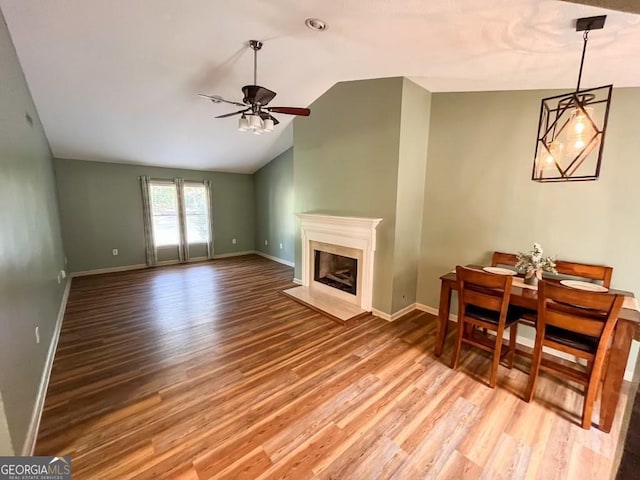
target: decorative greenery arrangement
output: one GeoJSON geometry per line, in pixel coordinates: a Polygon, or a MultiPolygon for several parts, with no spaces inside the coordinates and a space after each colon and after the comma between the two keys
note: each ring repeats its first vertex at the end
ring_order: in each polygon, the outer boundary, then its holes
{"type": "Polygon", "coordinates": [[[534,243],[531,251],[526,253],[520,252],[516,255],[518,261],[515,267],[519,272],[525,274],[525,279],[535,283],[542,278],[542,271],[557,274],[556,265],[553,259],[548,256],[544,257],[542,246],[538,243],[534,243]]]}

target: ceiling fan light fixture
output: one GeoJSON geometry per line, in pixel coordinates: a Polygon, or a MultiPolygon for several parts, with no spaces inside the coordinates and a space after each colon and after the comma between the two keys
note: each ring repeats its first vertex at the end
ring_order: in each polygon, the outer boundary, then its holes
{"type": "MultiPolygon", "coordinates": [[[[241,102],[227,100],[220,96],[200,94],[198,95],[215,103],[224,103],[243,107],[237,111],[215,116],[218,119],[239,115],[238,126],[239,131],[254,133],[258,135],[273,132],[279,121],[271,115],[271,112],[297,116],[310,116],[310,108],[286,107],[267,107],[277,93],[257,84],[257,55],[263,45],[262,41],[254,40],[249,40],[248,45],[254,52],[254,70],[253,83],[242,87],[243,98],[241,102]]],[[[316,19],[308,19],[310,23],[321,29],[327,28],[325,23],[316,19]]]]}
{"type": "Polygon", "coordinates": [[[238,130],[244,132],[248,131],[250,129],[249,126],[249,121],[245,115],[244,115],[239,119],[238,124],[238,130]]]}
{"type": "Polygon", "coordinates": [[[260,130],[262,129],[262,121],[259,115],[252,114],[247,116],[249,124],[249,129],[253,131],[260,130]]]}
{"type": "Polygon", "coordinates": [[[305,21],[305,25],[310,29],[314,31],[323,31],[327,29],[327,23],[322,20],[315,18],[307,18],[305,21]]]}
{"type": "Polygon", "coordinates": [[[274,131],[274,126],[275,126],[273,121],[271,118],[267,118],[263,120],[263,129],[265,132],[269,132],[269,133],[274,131]]]}

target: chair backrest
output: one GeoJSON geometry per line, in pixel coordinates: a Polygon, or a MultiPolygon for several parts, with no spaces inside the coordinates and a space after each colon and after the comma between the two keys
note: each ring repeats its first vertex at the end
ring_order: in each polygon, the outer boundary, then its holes
{"type": "MultiPolygon", "coordinates": [[[[564,275],[592,280],[601,281],[604,286],[609,289],[614,268],[606,266],[580,263],[561,260],[556,260],[556,269],[560,275],[564,275]]],[[[493,254],[492,261],[492,266],[504,265],[511,266],[515,266],[517,262],[517,257],[515,254],[495,251],[493,254]]]]}
{"type": "Polygon", "coordinates": [[[506,318],[513,278],[511,275],[500,275],[467,268],[460,266],[456,266],[456,279],[458,284],[459,309],[458,314],[463,316],[467,305],[472,305],[501,313],[501,322],[506,318]]]}
{"type": "Polygon", "coordinates": [[[604,287],[609,288],[613,272],[613,268],[607,266],[586,264],[560,260],[556,260],[556,269],[559,274],[601,281],[604,287]]]}
{"type": "Polygon", "coordinates": [[[517,258],[516,254],[494,251],[492,259],[492,266],[504,265],[511,266],[515,266],[517,262],[517,258]]]}
{"type": "Polygon", "coordinates": [[[538,288],[538,304],[537,327],[539,332],[543,332],[546,325],[552,325],[573,332],[592,337],[599,337],[607,342],[614,329],[624,298],[620,295],[587,291],[566,287],[560,284],[542,280],[538,288]]]}

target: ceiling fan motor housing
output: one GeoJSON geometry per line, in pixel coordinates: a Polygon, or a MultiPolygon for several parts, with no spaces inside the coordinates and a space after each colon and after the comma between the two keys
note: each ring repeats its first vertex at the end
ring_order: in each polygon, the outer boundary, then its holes
{"type": "Polygon", "coordinates": [[[245,85],[242,89],[244,95],[243,102],[246,104],[254,106],[263,106],[268,104],[276,95],[276,93],[264,87],[257,85],[245,85]]]}

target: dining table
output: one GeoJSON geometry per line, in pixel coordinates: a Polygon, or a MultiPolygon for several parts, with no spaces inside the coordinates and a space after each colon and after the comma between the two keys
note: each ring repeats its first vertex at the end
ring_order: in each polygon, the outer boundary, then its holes
{"type": "MultiPolygon", "coordinates": [[[[608,363],[605,370],[601,392],[600,413],[598,428],[602,431],[609,433],[612,427],[621,392],[626,367],[633,338],[640,329],[640,312],[632,292],[613,289],[609,289],[610,293],[620,294],[630,298],[626,300],[620,313],[613,336],[608,363]]],[[[452,292],[458,289],[455,270],[440,277],[441,283],[437,335],[435,345],[435,357],[441,356],[446,338],[450,314],[452,292]]],[[[514,279],[511,291],[510,304],[533,311],[537,310],[538,299],[537,288],[526,285],[522,281],[518,282],[514,279]]],[[[484,266],[472,265],[467,265],[468,268],[481,270],[484,266]]]]}

